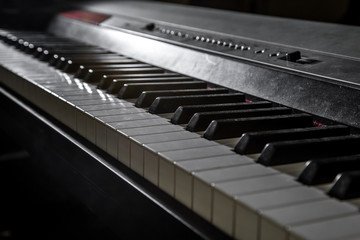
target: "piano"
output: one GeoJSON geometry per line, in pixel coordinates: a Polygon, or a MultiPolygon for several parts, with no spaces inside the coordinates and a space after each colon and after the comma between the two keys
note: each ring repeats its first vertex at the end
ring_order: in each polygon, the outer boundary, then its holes
{"type": "Polygon", "coordinates": [[[360,38],[359,27],[258,15],[157,2],[123,1],[117,2],[98,2],[78,6],[55,15],[45,31],[0,29],[1,130],[11,135],[37,158],[33,163],[52,181],[56,181],[78,199],[120,238],[276,240],[360,240],[359,186],[360,166],[360,81],[360,47],[356,40],[360,38]]]}

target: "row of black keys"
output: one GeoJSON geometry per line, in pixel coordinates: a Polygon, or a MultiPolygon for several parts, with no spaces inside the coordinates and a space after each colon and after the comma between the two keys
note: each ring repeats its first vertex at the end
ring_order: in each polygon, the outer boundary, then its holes
{"type": "Polygon", "coordinates": [[[295,114],[291,109],[283,107],[275,107],[270,103],[265,101],[253,102],[245,102],[245,96],[240,93],[229,93],[227,89],[221,88],[209,88],[205,82],[194,80],[176,73],[172,73],[160,68],[92,46],[66,39],[40,34],[16,33],[3,35],[2,39],[22,51],[50,64],[55,67],[87,82],[97,84],[98,88],[103,89],[122,98],[137,98],[135,106],[140,107],[149,107],[149,112],[156,114],[175,112],[170,121],[175,124],[187,124],[186,129],[195,132],[204,131],[204,137],[210,140],[241,137],[234,149],[239,154],[261,153],[257,162],[269,166],[306,161],[312,159],[306,166],[298,178],[300,182],[310,185],[332,182],[337,174],[343,173],[328,193],[342,199],[360,196],[360,191],[357,186],[360,178],[360,155],[360,138],[356,136],[351,136],[347,127],[340,125],[314,127],[312,116],[305,114],[295,114]]]}

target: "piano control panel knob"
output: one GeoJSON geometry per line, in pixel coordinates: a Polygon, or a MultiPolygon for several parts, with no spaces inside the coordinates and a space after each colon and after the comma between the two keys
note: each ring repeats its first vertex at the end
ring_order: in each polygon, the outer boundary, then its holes
{"type": "Polygon", "coordinates": [[[299,51],[294,51],[296,52],[287,53],[285,56],[285,60],[288,61],[295,62],[300,59],[301,59],[301,52],[299,51]]]}
{"type": "Polygon", "coordinates": [[[146,25],[145,28],[146,30],[153,31],[155,29],[156,25],[154,23],[150,23],[146,25]]]}

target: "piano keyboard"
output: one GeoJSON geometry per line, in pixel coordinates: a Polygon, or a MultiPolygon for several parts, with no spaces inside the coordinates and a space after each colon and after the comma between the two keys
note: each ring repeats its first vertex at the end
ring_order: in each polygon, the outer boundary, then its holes
{"type": "Polygon", "coordinates": [[[360,156],[360,136],[350,134],[350,128],[340,124],[323,125],[316,123],[313,116],[287,107],[280,106],[261,99],[249,100],[246,94],[237,92],[158,67],[94,46],[72,40],[40,33],[3,31],[0,45],[2,73],[1,84],[16,92],[127,166],[235,239],[252,240],[282,239],[287,240],[322,239],[347,240],[360,238],[360,216],[358,212],[360,156]]]}

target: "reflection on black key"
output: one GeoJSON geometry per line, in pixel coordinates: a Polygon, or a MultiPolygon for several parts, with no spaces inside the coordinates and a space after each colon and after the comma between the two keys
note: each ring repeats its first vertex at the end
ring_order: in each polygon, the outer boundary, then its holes
{"type": "Polygon", "coordinates": [[[124,57],[116,56],[116,57],[104,59],[105,58],[95,59],[75,59],[71,60],[64,57],[60,59],[61,63],[61,64],[56,65],[58,66],[56,67],[68,73],[72,73],[76,72],[80,65],[84,65],[86,66],[91,65],[95,65],[116,64],[128,64],[141,63],[137,61],[132,59],[128,59],[124,57]]]}
{"type": "Polygon", "coordinates": [[[179,106],[186,105],[210,104],[219,103],[224,103],[245,102],[245,95],[240,93],[235,93],[233,94],[220,94],[202,95],[180,96],[170,96],[160,97],[156,98],[150,107],[148,112],[156,114],[167,113],[174,112],[179,106]]]}
{"type": "Polygon", "coordinates": [[[353,155],[349,156],[330,158],[324,158],[312,160],[307,162],[303,170],[299,176],[298,181],[304,184],[309,185],[313,185],[327,183],[332,182],[336,176],[338,174],[342,172],[354,170],[360,170],[360,155],[353,155]]]}
{"type": "Polygon", "coordinates": [[[120,89],[126,84],[141,83],[154,83],[165,82],[163,83],[170,82],[177,82],[188,81],[192,81],[192,79],[188,77],[175,76],[177,77],[159,78],[132,78],[116,79],[112,81],[111,86],[109,86],[108,93],[115,94],[119,93],[120,89]]]}
{"type": "Polygon", "coordinates": [[[83,78],[84,81],[89,82],[99,82],[103,75],[108,74],[135,74],[154,73],[160,73],[164,72],[164,70],[156,67],[150,67],[148,68],[132,68],[112,69],[103,69],[95,70],[89,69],[88,71],[83,78]]]}
{"type": "Polygon", "coordinates": [[[108,52],[101,49],[80,49],[76,50],[72,49],[70,50],[66,49],[64,50],[60,50],[54,49],[56,50],[45,50],[40,54],[39,59],[41,61],[49,61],[53,54],[64,55],[66,56],[68,54],[102,54],[108,52]]]}
{"type": "MultiPolygon", "coordinates": [[[[176,73],[157,73],[153,74],[149,73],[151,74],[138,74],[118,75],[103,75],[99,82],[98,87],[100,89],[108,89],[109,94],[110,93],[118,93],[122,86],[120,82],[118,87],[114,85],[117,85],[116,79],[124,79],[143,78],[141,79],[150,78],[161,78],[176,77],[180,77],[182,76],[176,73]],[[117,88],[117,90],[112,90],[112,88],[117,88]]],[[[190,77],[189,80],[191,79],[190,77]]]]}
{"type": "Polygon", "coordinates": [[[205,88],[207,87],[207,83],[199,81],[189,81],[187,82],[166,82],[144,83],[132,83],[126,84],[121,88],[119,94],[118,92],[118,97],[122,99],[135,98],[139,97],[140,95],[143,91],[164,90],[186,89],[198,89],[205,88]]]}
{"type": "Polygon", "coordinates": [[[257,162],[267,166],[272,166],[276,165],[293,163],[297,162],[306,161],[310,159],[320,158],[341,156],[346,155],[351,155],[360,153],[360,136],[342,136],[338,137],[333,137],[313,139],[298,140],[277,142],[269,143],[264,149],[258,159],[257,162]]]}
{"type": "Polygon", "coordinates": [[[209,126],[204,133],[204,137],[210,140],[224,139],[227,138],[240,137],[243,133],[248,132],[269,130],[284,129],[300,127],[309,127],[313,125],[311,116],[306,114],[293,114],[291,115],[269,116],[263,117],[241,118],[236,119],[232,119],[214,120],[209,126]]]}
{"type": "Polygon", "coordinates": [[[330,189],[329,188],[328,194],[333,197],[337,198],[341,200],[356,198],[360,197],[360,171],[348,171],[350,172],[345,172],[340,174],[330,189]]]}
{"type": "Polygon", "coordinates": [[[118,64],[98,65],[94,65],[90,66],[86,65],[87,66],[81,65],[80,64],[79,68],[74,75],[74,77],[79,78],[85,78],[89,71],[95,71],[110,70],[128,68],[148,68],[152,66],[148,64],[136,63],[134,64],[118,64]]]}
{"type": "Polygon", "coordinates": [[[332,126],[317,127],[303,128],[287,129],[271,131],[253,132],[246,133],[242,135],[237,144],[235,148],[235,151],[240,154],[248,154],[257,153],[261,152],[264,147],[267,143],[278,141],[292,140],[312,138],[317,138],[334,136],[349,135],[349,128],[345,126],[337,125],[332,126]]]}
{"type": "Polygon", "coordinates": [[[269,102],[264,101],[258,102],[244,103],[245,102],[239,103],[231,103],[217,104],[213,104],[195,105],[181,106],[177,108],[174,114],[171,119],[171,122],[175,124],[183,124],[188,123],[191,118],[195,113],[200,112],[206,112],[228,110],[242,110],[249,109],[264,108],[268,108],[272,106],[273,105],[269,102]]]}
{"type": "Polygon", "coordinates": [[[177,96],[196,95],[217,94],[221,94],[228,93],[228,90],[223,88],[214,88],[212,89],[194,89],[174,90],[169,90],[149,91],[145,91],[141,93],[135,104],[136,107],[149,107],[156,98],[162,96],[177,96]]]}
{"type": "Polygon", "coordinates": [[[191,119],[186,127],[186,130],[194,132],[195,131],[204,131],[209,125],[213,120],[222,119],[242,118],[251,117],[267,116],[276,115],[280,115],[291,114],[292,110],[288,108],[282,107],[275,107],[273,108],[256,109],[244,110],[238,110],[222,111],[210,112],[196,113],[191,119]]]}

